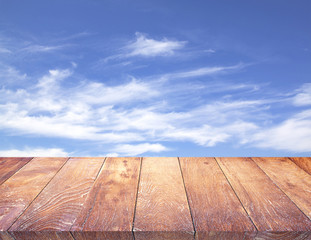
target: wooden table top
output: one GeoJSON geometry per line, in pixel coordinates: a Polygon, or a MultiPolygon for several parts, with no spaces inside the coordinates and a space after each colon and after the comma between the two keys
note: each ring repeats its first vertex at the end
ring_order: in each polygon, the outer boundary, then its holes
{"type": "Polygon", "coordinates": [[[0,158],[0,239],[10,240],[27,239],[65,239],[71,240],[98,239],[115,240],[185,240],[234,239],[311,239],[311,158],[248,158],[208,157],[204,158],[186,157],[179,158],[175,157],[160,158],[152,157],[141,158],[137,157],[117,158],[71,157],[73,158],[0,158]]]}

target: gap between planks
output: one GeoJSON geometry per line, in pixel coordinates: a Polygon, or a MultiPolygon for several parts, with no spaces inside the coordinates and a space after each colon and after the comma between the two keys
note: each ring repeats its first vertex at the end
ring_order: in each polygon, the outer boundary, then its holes
{"type": "Polygon", "coordinates": [[[245,207],[240,199],[240,198],[231,184],[228,178],[221,167],[216,158],[215,156],[214,159],[216,162],[218,166],[222,172],[228,183],[236,196],[240,203],[247,215],[251,222],[255,228],[256,230],[256,234],[258,231],[258,230],[252,219],[247,211],[245,207]]]}
{"type": "MultiPolygon", "coordinates": [[[[134,213],[132,225],[132,231],[133,237],[135,240],[135,235],[133,229],[134,231],[135,218],[137,203],[139,187],[141,176],[143,158],[140,158],[140,165],[138,181],[137,188],[137,192],[135,202],[134,213]]],[[[183,183],[183,187],[184,187],[187,199],[187,204],[188,204],[191,216],[192,224],[193,224],[194,232],[196,235],[196,231],[195,227],[192,213],[191,208],[189,202],[188,195],[184,180],[183,172],[180,165],[180,161],[179,157],[177,157],[179,165],[179,168],[181,172],[183,183]]],[[[11,227],[20,216],[25,212],[32,203],[40,194],[65,165],[68,161],[71,158],[67,158],[67,159],[61,167],[48,182],[36,196],[31,202],[28,206],[12,224],[11,227]]],[[[219,164],[216,158],[214,158],[216,162],[226,179],[228,183],[234,192],[241,204],[257,231],[258,232],[257,228],[256,227],[248,213],[245,208],[236,192],[233,188],[231,184],[223,170],[219,164]]],[[[271,182],[287,196],[300,211],[305,215],[305,214],[293,201],[269,176],[252,158],[251,159],[271,181],[271,182]]],[[[101,167],[97,174],[97,175],[94,181],[95,182],[102,170],[104,165],[107,158],[105,158],[101,167]]],[[[16,171],[13,175],[20,171],[22,169],[30,162],[35,158],[31,158],[25,165],[16,171]]],[[[70,230],[70,235],[71,235],[73,239],[75,239],[73,235],[70,230]]],[[[11,235],[13,239],[16,239],[12,235],[13,234],[9,234],[11,235]]],[[[292,161],[292,159],[288,158],[288,159],[292,161]]]]}
{"type": "Polygon", "coordinates": [[[196,233],[196,230],[193,216],[191,208],[189,201],[189,199],[187,191],[185,184],[183,172],[181,166],[179,157],[177,157],[179,165],[179,168],[181,173],[183,185],[184,185],[184,189],[186,194],[187,201],[190,213],[193,226],[194,232],[194,237],[196,233]]]}
{"type": "MultiPolygon", "coordinates": [[[[21,216],[22,216],[35,200],[48,185],[65,165],[68,161],[70,158],[69,156],[60,168],[59,168],[53,176],[41,190],[28,205],[20,214],[14,221],[10,226],[8,229],[8,231],[21,216]]],[[[30,160],[28,163],[31,162],[30,160]]],[[[33,157],[32,160],[34,159],[33,157]]],[[[11,233],[10,235],[12,235],[11,233]]]]}

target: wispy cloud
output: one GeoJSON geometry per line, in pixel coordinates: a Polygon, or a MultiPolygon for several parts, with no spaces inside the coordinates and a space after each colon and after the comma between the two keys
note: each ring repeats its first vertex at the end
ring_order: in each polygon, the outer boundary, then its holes
{"type": "MultiPolygon", "coordinates": [[[[209,83],[204,84],[204,94],[211,92],[227,96],[214,99],[208,98],[198,101],[199,94],[197,86],[190,83],[186,85],[181,84],[173,86],[169,81],[157,81],[155,76],[151,76],[144,80],[132,77],[121,83],[110,85],[76,77],[76,68],[71,69],[53,69],[41,77],[34,79],[28,76],[34,84],[16,89],[8,87],[0,88],[0,129],[11,135],[31,135],[45,137],[65,138],[102,144],[117,144],[111,147],[109,155],[138,155],[148,153],[158,153],[169,150],[164,143],[169,142],[189,142],[206,147],[212,147],[218,144],[232,142],[236,144],[293,151],[307,151],[311,140],[310,135],[311,113],[306,110],[301,110],[301,106],[307,106],[308,100],[298,100],[301,113],[290,117],[279,122],[274,122],[269,109],[278,101],[283,102],[283,98],[270,100],[265,94],[263,98],[251,94],[250,97],[232,98],[226,94],[231,91],[240,91],[244,93],[253,87],[243,84],[230,82],[218,81],[218,87],[209,87],[209,83]],[[295,135],[295,144],[290,144],[291,134],[295,135]],[[68,82],[76,82],[68,88],[68,82]],[[186,108],[179,108],[183,104],[188,104],[186,108]],[[184,99],[185,103],[181,103],[179,99],[184,99]],[[194,96],[196,101],[190,101],[194,96]]],[[[227,67],[207,67],[203,70],[197,70],[164,74],[170,78],[188,78],[195,76],[207,75],[241,68],[240,64],[227,67]]],[[[294,103],[304,94],[308,93],[308,84],[292,92],[294,97],[286,95],[285,99],[290,99],[294,103]]],[[[27,154],[26,150],[11,149],[9,153],[27,154]]],[[[53,149],[57,154],[62,151],[53,149]]]]}
{"type": "Polygon", "coordinates": [[[10,49],[9,51],[9,49],[0,47],[0,53],[12,53],[10,49]]]}
{"type": "Polygon", "coordinates": [[[148,38],[146,34],[141,33],[137,32],[136,35],[136,39],[133,41],[131,41],[121,48],[120,49],[121,53],[106,57],[99,62],[105,63],[111,60],[121,60],[126,58],[139,57],[149,58],[150,57],[165,57],[175,55],[176,51],[182,49],[186,45],[187,41],[170,40],[164,37],[160,40],[152,39],[153,38],[148,38]]]}
{"type": "Polygon", "coordinates": [[[270,128],[261,130],[250,138],[254,143],[254,145],[258,147],[289,151],[298,152],[309,152],[311,144],[311,110],[306,110],[270,128]]]}
{"type": "Polygon", "coordinates": [[[230,66],[225,66],[205,67],[192,70],[179,72],[166,74],[163,75],[162,78],[173,79],[187,78],[205,76],[214,75],[216,74],[228,72],[228,71],[233,70],[241,69],[246,66],[245,65],[241,63],[239,64],[238,64],[230,66]]]}
{"type": "Polygon", "coordinates": [[[130,144],[126,144],[118,145],[111,150],[115,152],[113,153],[109,153],[108,156],[116,156],[120,155],[125,156],[136,156],[145,153],[150,152],[159,153],[164,151],[168,151],[170,150],[166,147],[162,145],[157,143],[153,144],[147,143],[144,143],[140,144],[135,144],[137,145],[130,144]]]}
{"type": "Polygon", "coordinates": [[[23,149],[22,150],[18,149],[0,150],[0,156],[5,157],[65,157],[70,155],[71,154],[67,152],[60,148],[39,148],[27,147],[23,149]]]}
{"type": "Polygon", "coordinates": [[[5,64],[1,64],[0,62],[0,87],[3,87],[7,85],[13,85],[20,82],[25,80],[27,78],[27,74],[24,73],[24,74],[19,71],[14,67],[5,64]]]}
{"type": "Polygon", "coordinates": [[[45,45],[31,45],[21,49],[22,52],[35,53],[44,53],[57,51],[62,49],[67,46],[63,45],[53,46],[45,45]]]}
{"type": "Polygon", "coordinates": [[[297,93],[293,98],[293,104],[297,106],[304,106],[311,105],[311,83],[306,83],[300,88],[296,91],[297,93]]]}
{"type": "Polygon", "coordinates": [[[162,56],[166,56],[173,55],[176,50],[183,48],[186,43],[185,41],[179,41],[169,40],[166,38],[161,39],[163,40],[157,40],[149,38],[144,34],[140,33],[136,33],[136,38],[135,42],[128,44],[125,48],[129,52],[125,55],[128,56],[140,56],[147,57],[162,56]]]}

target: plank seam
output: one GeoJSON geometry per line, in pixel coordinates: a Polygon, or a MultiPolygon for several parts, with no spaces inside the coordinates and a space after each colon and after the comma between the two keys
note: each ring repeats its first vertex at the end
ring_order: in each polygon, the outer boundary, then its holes
{"type": "Polygon", "coordinates": [[[268,174],[262,169],[252,157],[249,158],[257,165],[257,166],[272,182],[278,189],[280,189],[281,192],[285,194],[285,195],[303,214],[304,215],[308,218],[306,219],[310,219],[308,220],[311,221],[311,218],[308,217],[296,204],[281,188],[281,187],[278,186],[277,183],[274,182],[272,178],[270,178],[268,174]]]}
{"type": "Polygon", "coordinates": [[[28,205],[24,211],[22,211],[22,212],[15,220],[10,226],[8,229],[9,230],[14,224],[26,211],[30,206],[37,198],[43,191],[47,186],[55,177],[68,161],[70,158],[69,156],[66,161],[64,163],[54,175],[48,182],[40,191],[35,197],[28,205]]]}
{"type": "Polygon", "coordinates": [[[191,218],[193,225],[194,233],[194,237],[196,234],[196,230],[193,216],[191,208],[189,201],[189,199],[185,184],[184,178],[181,166],[179,157],[177,157],[178,161],[181,174],[184,187],[185,193],[186,193],[186,197],[190,213],[191,218]]]}
{"type": "Polygon", "coordinates": [[[30,158],[28,162],[21,167],[12,175],[3,182],[2,181],[1,186],[3,184],[12,177],[16,174],[23,168],[32,160],[35,158],[33,157],[31,158],[30,158]]]}
{"type": "Polygon", "coordinates": [[[291,157],[289,157],[287,158],[302,170],[308,174],[309,175],[311,175],[311,174],[304,169],[299,166],[291,157]]]}
{"type": "Polygon", "coordinates": [[[130,232],[132,232],[133,240],[137,240],[135,238],[135,235],[133,231],[130,232]]]}
{"type": "Polygon", "coordinates": [[[233,187],[230,182],[223,170],[217,160],[218,159],[214,157],[214,159],[222,172],[231,188],[235,194],[244,210],[246,213],[251,222],[252,223],[256,230],[257,233],[258,231],[258,230],[255,224],[249,214],[244,206],[241,201],[238,195],[233,187]]]}
{"type": "Polygon", "coordinates": [[[13,234],[7,231],[10,236],[11,236],[13,240],[16,240],[13,234]]]}
{"type": "Polygon", "coordinates": [[[73,240],[76,240],[72,232],[70,230],[69,232],[73,240]]]}
{"type": "MultiPolygon", "coordinates": [[[[101,189],[98,189],[95,194],[95,198],[94,199],[93,204],[89,210],[87,215],[82,225],[82,231],[84,227],[84,226],[90,215],[93,209],[97,198],[98,192],[101,189]]],[[[88,196],[92,190],[92,187],[93,189],[95,183],[98,178],[98,177],[102,171],[104,165],[107,159],[107,157],[105,157],[101,166],[94,180],[93,184],[88,193],[88,196]]],[[[70,228],[70,232],[72,228],[77,219],[77,217],[70,228]]],[[[85,202],[87,201],[87,197],[86,196],[85,202]]],[[[82,208],[81,211],[83,210],[82,208]]]]}
{"type": "Polygon", "coordinates": [[[142,167],[143,157],[140,157],[140,167],[138,180],[137,189],[135,203],[133,218],[132,227],[132,231],[134,239],[135,240],[134,227],[135,222],[136,212],[138,197],[139,188],[141,176],[142,167]]]}

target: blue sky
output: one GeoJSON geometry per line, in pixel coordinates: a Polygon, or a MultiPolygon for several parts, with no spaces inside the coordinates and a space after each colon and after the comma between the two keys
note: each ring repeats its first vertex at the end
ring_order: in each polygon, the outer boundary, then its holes
{"type": "Polygon", "coordinates": [[[311,29],[310,1],[268,0],[220,1],[148,1],[106,0],[26,1],[0,0],[0,156],[219,156],[310,156],[311,150],[311,29]]]}

